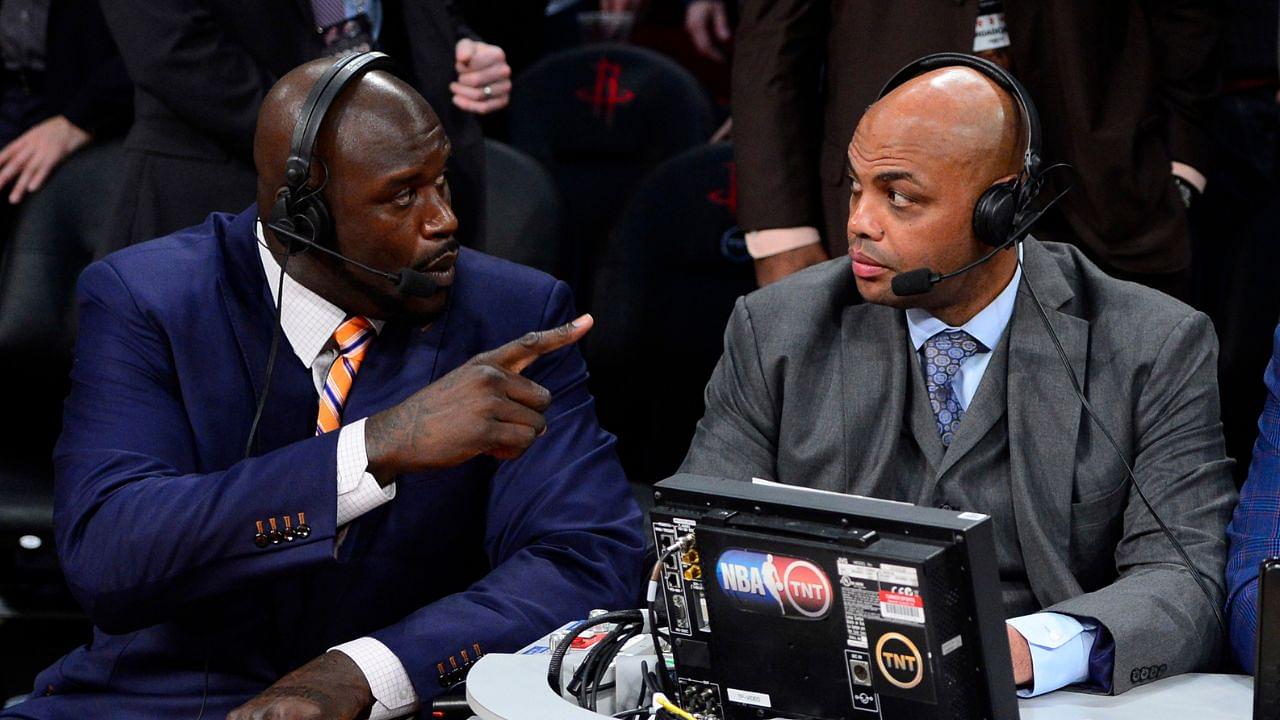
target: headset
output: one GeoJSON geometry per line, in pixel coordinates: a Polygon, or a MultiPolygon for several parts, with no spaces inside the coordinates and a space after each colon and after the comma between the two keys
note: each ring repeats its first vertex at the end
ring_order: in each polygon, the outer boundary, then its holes
{"type": "Polygon", "coordinates": [[[877,98],[881,99],[906,82],[920,75],[945,67],[967,67],[983,74],[1016,99],[1026,128],[1027,144],[1023,156],[1023,169],[1015,179],[991,185],[977,200],[973,213],[972,226],[975,237],[985,245],[999,247],[1006,245],[1013,231],[1039,193],[1042,183],[1041,159],[1042,139],[1041,124],[1036,107],[1025,87],[1004,68],[983,58],[961,53],[946,52],[928,55],[909,64],[900,70],[884,85],[877,98]]]}
{"type": "MultiPolygon", "coordinates": [[[[1068,165],[1058,164],[1041,169],[1041,128],[1038,113],[1026,89],[1005,69],[985,59],[961,53],[944,52],[926,56],[909,64],[893,76],[880,92],[879,99],[914,77],[944,67],[966,67],[982,73],[1004,89],[1018,101],[1025,121],[1028,141],[1022,170],[1015,179],[995,184],[985,190],[975,205],[972,222],[974,236],[993,250],[981,258],[953,272],[939,274],[926,267],[907,271],[892,278],[892,291],[899,296],[922,294],[941,281],[968,271],[988,261],[1002,250],[1014,246],[1025,237],[1035,222],[1071,189],[1069,185],[1046,203],[1032,209],[1047,172],[1060,168],[1071,169],[1068,165]]],[[[1226,623],[1221,609],[1181,543],[1151,504],[1117,441],[1093,409],[1039,298],[1029,275],[1024,270],[1022,278],[1040,319],[1070,380],[1072,388],[1086,414],[1101,433],[1124,467],[1129,482],[1213,610],[1223,637],[1227,636],[1226,623]]]]}
{"type": "Polygon", "coordinates": [[[327,69],[315,83],[308,94],[292,136],[290,151],[285,167],[284,184],[276,193],[276,200],[267,224],[274,230],[277,224],[284,227],[291,253],[299,252],[312,244],[334,247],[334,235],[332,217],[322,192],[329,175],[326,166],[320,187],[309,186],[314,149],[321,126],[331,106],[346,87],[356,81],[362,73],[383,70],[394,73],[397,66],[388,55],[380,52],[366,52],[343,56],[327,69]],[[294,243],[301,243],[303,248],[294,247],[294,243]]]}

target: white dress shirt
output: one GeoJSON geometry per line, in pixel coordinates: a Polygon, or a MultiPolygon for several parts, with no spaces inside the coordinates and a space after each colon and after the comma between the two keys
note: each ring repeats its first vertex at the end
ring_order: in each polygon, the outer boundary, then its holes
{"type": "MultiPolygon", "coordinates": [[[[340,355],[333,334],[347,318],[347,313],[285,274],[281,307],[281,327],[298,360],[311,371],[317,395],[317,408],[330,367],[340,355]]],[[[396,490],[394,482],[384,489],[367,470],[368,464],[364,427],[365,418],[344,424],[338,431],[336,487],[338,535],[335,540],[335,555],[345,537],[348,523],[395,498],[396,490]]],[[[332,648],[349,656],[364,673],[375,699],[369,720],[398,717],[417,711],[417,697],[403,665],[385,644],[371,637],[363,637],[332,648]]],[[[279,288],[280,265],[265,242],[260,221],[256,226],[261,264],[265,273],[273,305],[279,288]]],[[[381,332],[384,322],[370,319],[374,333],[381,332]]]]}
{"type": "MultiPolygon", "coordinates": [[[[1097,625],[1081,619],[1055,613],[1042,612],[1007,620],[1028,641],[1033,667],[1033,688],[1018,690],[1021,697],[1040,695],[1088,679],[1090,656],[1097,631],[1097,625]]],[[[1022,270],[1020,262],[1009,283],[994,300],[958,329],[948,325],[925,310],[916,308],[906,310],[909,337],[913,348],[917,353],[928,339],[940,332],[948,330],[963,330],[984,345],[989,351],[977,353],[963,361],[952,382],[952,390],[962,408],[967,409],[976,393],[991,359],[992,353],[1001,339],[1013,314],[1022,270]]],[[[1022,247],[1019,243],[1018,250],[1021,260],[1022,247]]]]}

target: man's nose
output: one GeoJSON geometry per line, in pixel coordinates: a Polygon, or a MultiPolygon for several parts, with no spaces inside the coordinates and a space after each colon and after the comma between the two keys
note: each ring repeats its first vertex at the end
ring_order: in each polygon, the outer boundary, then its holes
{"type": "Polygon", "coordinates": [[[434,194],[434,199],[423,219],[422,230],[423,236],[431,239],[442,240],[447,239],[456,233],[458,226],[457,218],[448,200],[441,194],[434,194]]]}
{"type": "Polygon", "coordinates": [[[851,200],[846,231],[848,240],[851,244],[855,239],[868,240],[879,240],[882,235],[882,230],[878,222],[868,207],[867,201],[863,198],[857,201],[851,200]]]}

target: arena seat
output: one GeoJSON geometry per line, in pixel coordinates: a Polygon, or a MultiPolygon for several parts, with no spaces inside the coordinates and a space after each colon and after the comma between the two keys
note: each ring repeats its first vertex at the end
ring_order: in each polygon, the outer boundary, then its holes
{"type": "Polygon", "coordinates": [[[486,219],[487,237],[479,249],[490,254],[557,275],[560,271],[562,231],[562,204],[553,180],[547,171],[532,157],[510,146],[491,139],[485,139],[486,179],[486,219]]]}
{"type": "Polygon", "coordinates": [[[589,298],[587,269],[635,184],[660,162],[683,150],[705,142],[713,132],[713,112],[705,91],[689,73],[667,58],[648,50],[616,44],[591,44],[547,56],[519,76],[514,83],[510,108],[510,143],[537,159],[552,175],[564,201],[564,242],[559,274],[579,291],[579,299],[589,298]]]}
{"type": "Polygon", "coordinates": [[[602,425],[619,436],[619,452],[630,480],[648,484],[672,474],[682,460],[703,410],[703,389],[721,353],[723,332],[736,298],[755,289],[754,270],[736,223],[736,170],[728,142],[691,148],[662,164],[639,184],[593,269],[592,311],[597,322],[584,344],[602,425]]]}

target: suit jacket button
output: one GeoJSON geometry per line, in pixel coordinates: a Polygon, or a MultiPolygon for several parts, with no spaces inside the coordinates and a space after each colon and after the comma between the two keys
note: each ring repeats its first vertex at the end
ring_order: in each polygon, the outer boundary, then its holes
{"type": "Polygon", "coordinates": [[[282,541],[282,537],[280,531],[274,530],[267,534],[268,541],[272,544],[278,544],[282,541]]]}
{"type": "Polygon", "coordinates": [[[262,533],[257,533],[254,538],[254,544],[259,548],[264,548],[269,544],[269,540],[266,534],[262,533]]]}
{"type": "Polygon", "coordinates": [[[311,529],[308,524],[299,524],[295,530],[295,534],[298,539],[306,539],[311,533],[311,529]]]}
{"type": "Polygon", "coordinates": [[[950,511],[955,509],[950,504],[944,503],[940,505],[939,504],[939,509],[950,511]]]}

